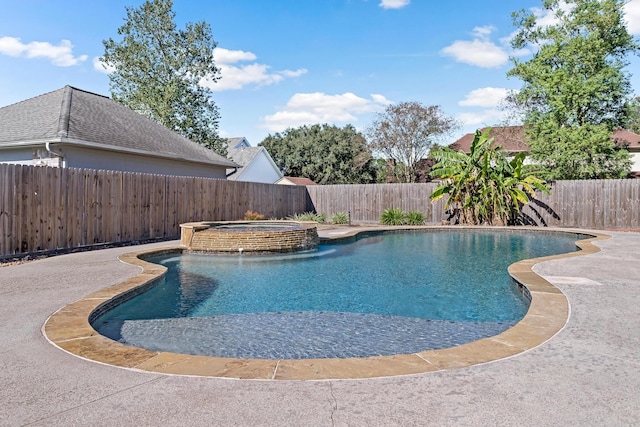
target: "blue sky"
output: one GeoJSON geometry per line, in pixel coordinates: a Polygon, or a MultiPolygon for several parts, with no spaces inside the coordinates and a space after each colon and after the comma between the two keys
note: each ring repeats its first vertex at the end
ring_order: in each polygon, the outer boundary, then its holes
{"type": "MultiPolygon", "coordinates": [[[[447,2],[418,0],[219,0],[204,1],[174,0],[177,24],[181,27],[187,22],[208,21],[217,42],[216,59],[223,78],[211,87],[221,114],[220,133],[224,137],[244,136],[255,146],[270,134],[303,124],[329,123],[341,126],[351,124],[361,131],[370,124],[373,115],[390,103],[417,101],[427,105],[440,105],[445,113],[460,120],[464,125],[444,142],[452,142],[460,136],[479,127],[504,123],[504,113],[497,107],[506,90],[519,89],[521,81],[505,77],[511,65],[507,57],[518,54],[511,51],[508,41],[513,32],[511,13],[520,9],[540,8],[541,0],[462,0],[447,2]]],[[[23,0],[3,5],[0,17],[0,107],[70,85],[99,94],[109,95],[108,76],[95,60],[104,53],[102,40],[112,37],[118,41],[117,29],[125,21],[125,6],[139,6],[143,0],[23,0]]],[[[626,5],[629,28],[633,34],[640,34],[640,0],[633,0],[626,5]]],[[[633,59],[629,68],[634,90],[640,94],[640,61],[633,59]]]]}

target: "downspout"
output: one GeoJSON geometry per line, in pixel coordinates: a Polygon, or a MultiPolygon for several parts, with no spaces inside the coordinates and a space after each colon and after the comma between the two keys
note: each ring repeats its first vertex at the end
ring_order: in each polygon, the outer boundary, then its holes
{"type": "MultiPolygon", "coordinates": [[[[71,116],[71,111],[72,96],[74,88],[68,85],[65,85],[60,108],[60,115],[58,119],[58,126],[57,133],[58,137],[65,138],[69,136],[69,131],[71,116]]],[[[45,144],[45,148],[49,155],[60,159],[61,167],[65,167],[64,157],[62,153],[54,151],[51,147],[51,142],[47,141],[45,144]]]]}
{"type": "Polygon", "coordinates": [[[51,147],[50,143],[52,142],[48,141],[45,144],[45,148],[47,152],[51,155],[60,159],[61,167],[65,168],[64,167],[64,155],[61,153],[54,151],[51,147]]]}
{"type": "Polygon", "coordinates": [[[233,175],[238,172],[238,167],[235,167],[232,172],[231,172],[227,174],[226,173],[226,178],[228,178],[228,177],[233,175]]]}

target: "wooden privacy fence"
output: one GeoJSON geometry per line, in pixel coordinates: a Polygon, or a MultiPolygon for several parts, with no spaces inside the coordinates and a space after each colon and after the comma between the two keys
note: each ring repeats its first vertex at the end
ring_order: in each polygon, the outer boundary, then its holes
{"type": "Polygon", "coordinates": [[[229,181],[223,180],[83,169],[69,169],[0,164],[0,257],[33,252],[74,248],[93,245],[131,242],[158,239],[176,238],[180,235],[179,224],[185,222],[215,220],[241,220],[247,210],[259,211],[267,218],[280,218],[308,210],[308,196],[305,187],[229,181]]]}
{"type": "MultiPolygon", "coordinates": [[[[529,223],[544,226],[596,228],[640,229],[640,180],[630,180],[598,180],[558,181],[553,183],[550,195],[538,194],[533,202],[524,208],[523,212],[529,223]]],[[[328,216],[338,212],[350,212],[352,222],[378,222],[383,211],[388,208],[399,208],[405,211],[417,210],[426,214],[428,223],[439,224],[447,218],[444,209],[444,198],[435,204],[431,204],[429,196],[437,186],[433,183],[420,184],[331,185],[327,186],[308,186],[311,201],[315,210],[328,216]]]]}
{"type": "MultiPolygon", "coordinates": [[[[428,223],[439,224],[446,219],[443,200],[433,205],[428,198],[437,184],[384,184],[311,186],[307,187],[265,184],[198,178],[80,169],[67,169],[0,164],[0,258],[33,252],[75,248],[95,245],[178,238],[180,222],[241,219],[247,210],[257,211],[269,218],[283,218],[296,213],[314,210],[328,216],[340,212],[349,212],[353,222],[377,222],[385,209],[392,207],[408,211],[417,210],[426,214],[428,223]]],[[[632,229],[640,229],[640,180],[594,180],[590,181],[555,181],[550,195],[541,194],[522,211],[529,223],[543,226],[632,229]]]]}
{"type": "Polygon", "coordinates": [[[553,182],[550,195],[536,194],[536,200],[524,207],[523,213],[529,217],[535,225],[565,227],[591,228],[600,229],[608,228],[615,229],[640,229],[640,179],[626,179],[622,180],[587,180],[559,181],[553,182]]]}
{"type": "Polygon", "coordinates": [[[350,213],[351,221],[362,222],[378,222],[383,211],[388,208],[397,208],[407,211],[417,210],[426,214],[428,223],[440,223],[444,218],[444,200],[432,205],[428,197],[438,185],[431,183],[417,183],[415,184],[373,184],[339,185],[307,186],[309,196],[315,210],[319,213],[325,214],[329,218],[332,214],[340,212],[350,213]]]}

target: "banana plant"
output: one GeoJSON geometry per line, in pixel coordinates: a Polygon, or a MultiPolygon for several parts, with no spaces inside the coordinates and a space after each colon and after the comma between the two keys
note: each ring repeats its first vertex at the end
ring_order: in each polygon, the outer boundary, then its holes
{"type": "Polygon", "coordinates": [[[510,160],[505,150],[492,146],[493,138],[489,137],[490,128],[482,132],[476,130],[469,154],[460,151],[456,152],[448,148],[442,148],[433,153],[436,162],[430,175],[443,180],[429,198],[434,202],[448,195],[444,208],[451,212],[456,222],[463,224],[486,225],[505,225],[514,223],[522,209],[531,199],[537,190],[549,194],[549,187],[544,181],[530,173],[524,163],[526,154],[521,152],[510,160]]]}

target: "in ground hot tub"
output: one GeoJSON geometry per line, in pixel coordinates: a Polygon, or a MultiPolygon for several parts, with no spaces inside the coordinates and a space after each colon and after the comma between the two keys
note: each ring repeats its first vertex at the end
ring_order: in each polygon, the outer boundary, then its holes
{"type": "Polygon", "coordinates": [[[288,252],[315,249],[319,241],[315,222],[292,221],[230,221],[228,222],[201,222],[181,224],[181,245],[190,251],[199,252],[226,253],[257,253],[288,252]]]}

